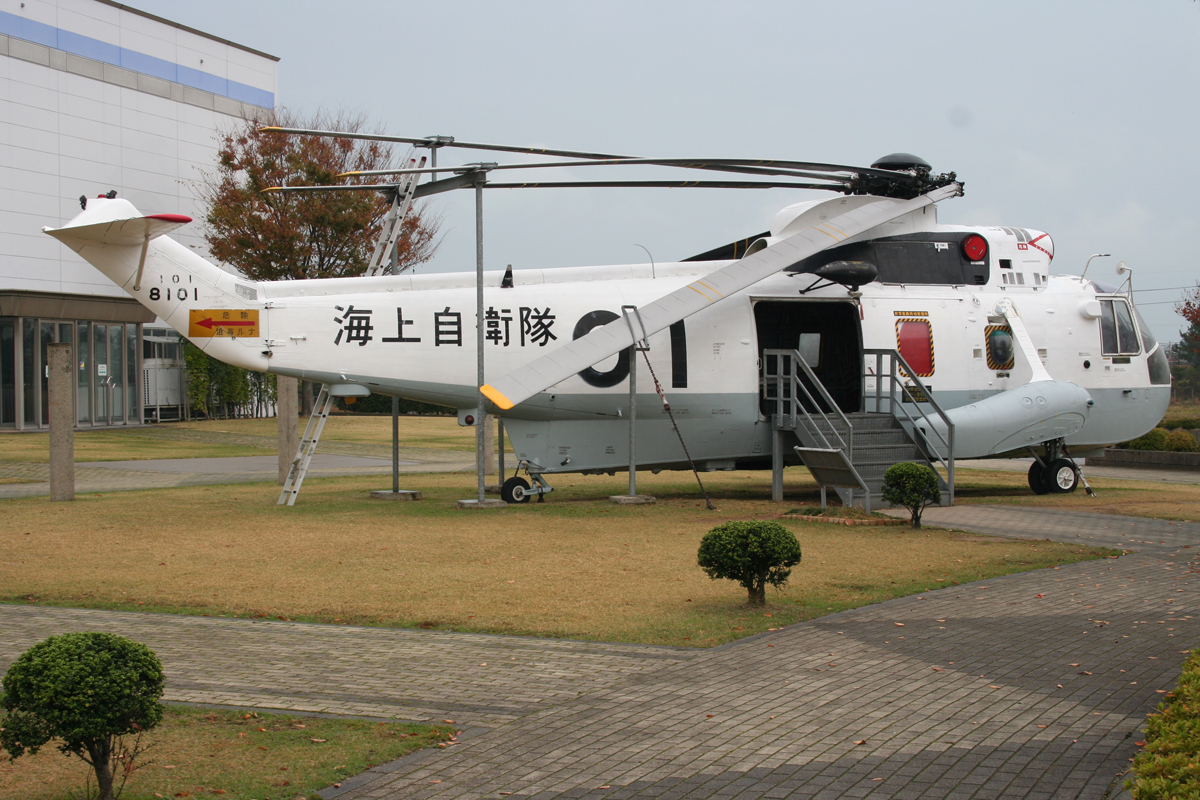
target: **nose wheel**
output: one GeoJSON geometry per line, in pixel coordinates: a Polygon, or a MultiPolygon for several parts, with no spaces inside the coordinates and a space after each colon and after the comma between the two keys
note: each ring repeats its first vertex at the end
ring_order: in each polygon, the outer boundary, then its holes
{"type": "Polygon", "coordinates": [[[1028,474],[1029,487],[1037,494],[1042,495],[1052,493],[1064,494],[1074,492],[1079,484],[1079,472],[1074,462],[1066,458],[1056,458],[1044,465],[1036,461],[1031,465],[1028,474]]]}
{"type": "Polygon", "coordinates": [[[508,479],[503,483],[500,493],[501,498],[504,502],[512,504],[527,503],[530,499],[530,483],[520,476],[515,476],[508,479]]]}
{"type": "Polygon", "coordinates": [[[500,493],[501,499],[507,503],[528,503],[533,495],[537,495],[539,503],[544,502],[545,495],[553,491],[541,474],[530,469],[530,464],[524,460],[518,463],[518,470],[524,469],[529,479],[524,478],[516,474],[503,482],[500,493]]]}
{"type": "Polygon", "coordinates": [[[1061,458],[1053,461],[1049,464],[1045,474],[1046,483],[1050,493],[1071,493],[1078,487],[1078,474],[1075,464],[1067,459],[1061,458]]]}

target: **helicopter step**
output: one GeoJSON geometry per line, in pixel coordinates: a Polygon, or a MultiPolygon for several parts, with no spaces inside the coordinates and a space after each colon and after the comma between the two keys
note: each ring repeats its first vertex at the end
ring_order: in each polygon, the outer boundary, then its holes
{"type": "MultiPolygon", "coordinates": [[[[931,463],[923,451],[892,415],[877,413],[847,414],[848,426],[838,421],[832,425],[819,418],[812,420],[801,418],[800,424],[793,432],[805,447],[811,447],[823,440],[817,433],[818,427],[828,440],[835,429],[843,437],[853,441],[850,451],[850,461],[870,491],[872,508],[882,504],[882,482],[887,469],[899,462],[931,463]],[[851,428],[853,432],[849,437],[845,436],[851,428]]],[[[947,487],[942,488],[942,503],[949,503],[947,487]]],[[[843,496],[843,503],[851,499],[847,496],[843,496]]],[[[839,488],[839,495],[845,494],[844,489],[839,488]]]]}
{"type": "MultiPolygon", "coordinates": [[[[882,500],[883,475],[895,463],[912,462],[944,466],[947,478],[938,473],[941,505],[953,503],[953,460],[948,446],[940,452],[936,441],[927,433],[929,411],[924,411],[904,394],[913,390],[894,379],[884,392],[888,373],[880,369],[885,359],[892,359],[894,364],[890,371],[906,366],[895,351],[873,353],[879,362],[871,377],[884,376],[884,381],[876,381],[875,396],[862,396],[860,407],[875,407],[873,411],[844,412],[799,352],[795,350],[764,350],[760,382],[762,397],[770,409],[773,428],[773,500],[782,501],[782,472],[788,434],[799,440],[802,447],[812,450],[839,450],[843,452],[866,488],[869,498],[863,498],[863,491],[834,486],[844,504],[865,504],[871,507],[882,500]]],[[[920,392],[927,397],[927,391],[922,385],[920,392]]]]}

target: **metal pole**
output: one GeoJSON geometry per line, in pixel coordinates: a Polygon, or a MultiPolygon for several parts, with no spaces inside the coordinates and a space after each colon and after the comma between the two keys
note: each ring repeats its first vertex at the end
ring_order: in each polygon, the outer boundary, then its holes
{"type": "Polygon", "coordinates": [[[504,484],[505,465],[504,461],[505,451],[505,436],[503,418],[497,417],[498,460],[499,483],[504,484]]]}
{"type": "Polygon", "coordinates": [[[484,345],[485,341],[484,318],[483,259],[483,183],[476,183],[476,188],[477,286],[477,317],[476,322],[477,334],[476,338],[477,352],[477,397],[476,432],[478,503],[482,504],[485,499],[485,432],[484,417],[485,399],[480,389],[485,384],[484,365],[484,345]]]}
{"type": "Polygon", "coordinates": [[[392,492],[398,494],[399,492],[399,426],[398,422],[399,412],[399,398],[396,396],[392,396],[392,432],[393,436],[392,449],[392,459],[393,471],[392,492]]]}
{"type": "MultiPolygon", "coordinates": [[[[391,404],[392,418],[392,433],[393,437],[392,448],[393,474],[392,489],[393,493],[398,495],[399,491],[399,427],[398,423],[399,409],[399,396],[393,396],[391,404]]],[[[398,274],[399,250],[399,237],[396,242],[391,254],[391,263],[390,274],[398,274]]],[[[396,224],[401,224],[398,220],[396,224]]],[[[404,335],[400,332],[399,336],[404,335]]]]}
{"type": "Polygon", "coordinates": [[[635,429],[636,425],[636,382],[637,362],[636,357],[637,351],[636,346],[631,346],[629,350],[630,362],[629,379],[630,383],[629,390],[629,497],[637,496],[636,481],[635,429]]]}

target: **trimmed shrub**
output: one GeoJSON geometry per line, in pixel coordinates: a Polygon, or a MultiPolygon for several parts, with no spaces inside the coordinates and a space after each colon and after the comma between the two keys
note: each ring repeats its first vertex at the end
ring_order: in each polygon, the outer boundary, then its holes
{"type": "Polygon", "coordinates": [[[148,647],[116,635],[101,633],[71,633],[49,638],[26,651],[10,666],[2,682],[4,693],[0,706],[7,712],[0,727],[0,746],[13,760],[27,752],[33,754],[54,738],[63,754],[73,754],[92,766],[96,776],[100,800],[113,800],[114,775],[122,773],[121,787],[134,768],[134,759],[142,751],[138,742],[128,747],[121,737],[141,733],[160,723],[164,709],[159,700],[163,690],[162,664],[148,647]]]}
{"type": "Polygon", "coordinates": [[[1168,435],[1168,431],[1163,428],[1157,427],[1143,435],[1126,443],[1127,449],[1155,451],[1165,450],[1168,435]]]}
{"type": "Polygon", "coordinates": [[[1177,429],[1170,432],[1167,436],[1165,442],[1165,449],[1169,451],[1178,452],[1196,452],[1199,448],[1196,439],[1189,433],[1182,429],[1177,429]]]}
{"type": "Polygon", "coordinates": [[[1200,651],[1193,651],[1184,665],[1178,686],[1158,704],[1156,712],[1150,714],[1146,728],[1145,747],[1134,757],[1132,769],[1135,777],[1125,782],[1135,800],[1198,800],[1200,796],[1200,651]]]}
{"type": "Polygon", "coordinates": [[[786,585],[792,567],[801,561],[801,548],[794,534],[781,524],[769,521],[734,521],[714,528],[703,537],[698,553],[698,564],[711,579],[728,579],[736,581],[748,591],[748,605],[765,605],[765,588],[768,584],[780,588],[786,585]]]}
{"type": "Polygon", "coordinates": [[[929,466],[912,462],[901,462],[892,465],[885,473],[882,488],[883,499],[893,505],[907,508],[911,514],[911,527],[917,529],[921,527],[920,518],[925,507],[940,500],[940,490],[937,473],[929,466]]]}

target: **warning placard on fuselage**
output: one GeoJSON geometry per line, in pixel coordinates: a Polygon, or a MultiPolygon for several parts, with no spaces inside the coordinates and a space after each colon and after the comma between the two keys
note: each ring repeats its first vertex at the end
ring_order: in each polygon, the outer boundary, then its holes
{"type": "Polygon", "coordinates": [[[188,338],[221,337],[259,337],[259,309],[216,309],[212,310],[194,309],[190,311],[188,338]]]}

